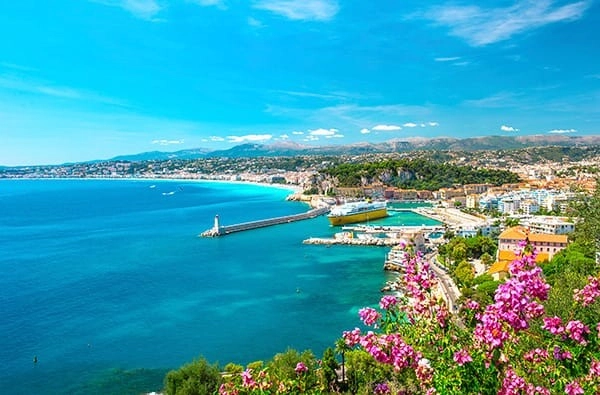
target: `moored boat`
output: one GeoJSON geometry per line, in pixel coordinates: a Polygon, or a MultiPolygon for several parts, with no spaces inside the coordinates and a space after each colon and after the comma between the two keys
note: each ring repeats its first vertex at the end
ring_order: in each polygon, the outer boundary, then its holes
{"type": "Polygon", "coordinates": [[[388,215],[386,201],[369,202],[365,201],[356,202],[346,203],[332,208],[330,214],[327,216],[331,224],[335,226],[359,222],[365,222],[386,217],[388,215]]]}

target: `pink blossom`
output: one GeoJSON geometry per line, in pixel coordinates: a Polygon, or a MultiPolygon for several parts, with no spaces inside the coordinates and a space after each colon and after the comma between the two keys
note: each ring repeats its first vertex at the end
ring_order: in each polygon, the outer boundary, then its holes
{"type": "Polygon", "coordinates": [[[359,328],[355,328],[354,330],[350,331],[344,331],[342,335],[344,339],[346,344],[350,347],[354,347],[355,345],[359,344],[361,335],[361,332],[359,328]]]}
{"type": "Polygon", "coordinates": [[[361,320],[365,323],[365,325],[371,326],[375,324],[379,319],[381,317],[380,313],[376,310],[370,307],[366,307],[359,310],[359,316],[361,320]]]}
{"type": "Polygon", "coordinates": [[[242,385],[245,387],[251,388],[255,388],[257,385],[256,381],[253,379],[252,374],[252,370],[250,369],[246,369],[242,374],[242,385]]]}
{"type": "Polygon", "coordinates": [[[564,333],[565,329],[562,325],[562,319],[559,317],[555,316],[550,318],[548,317],[544,317],[543,322],[542,329],[548,330],[551,334],[556,335],[558,335],[564,333]]]}
{"type": "Polygon", "coordinates": [[[600,295],[600,277],[591,277],[591,275],[588,279],[588,284],[581,290],[575,290],[574,295],[574,300],[581,303],[584,307],[589,305],[593,303],[600,295]]]}
{"type": "Polygon", "coordinates": [[[584,391],[577,381],[572,381],[565,386],[565,393],[569,395],[579,395],[584,394],[584,391]]]}
{"type": "Polygon", "coordinates": [[[527,361],[534,363],[540,363],[546,359],[547,359],[549,355],[548,351],[538,348],[534,348],[536,349],[531,350],[524,355],[524,359],[527,361]]]}
{"type": "Polygon", "coordinates": [[[587,343],[583,336],[590,333],[590,329],[585,325],[581,321],[575,320],[567,323],[566,327],[566,331],[571,339],[577,342],[582,345],[588,344],[587,343]]]}
{"type": "Polygon", "coordinates": [[[498,391],[498,395],[508,395],[519,394],[523,392],[527,389],[527,385],[524,379],[516,374],[513,370],[509,368],[505,372],[505,376],[502,382],[500,390],[498,391]]]}
{"type": "Polygon", "coordinates": [[[381,298],[381,299],[379,304],[382,309],[387,310],[397,305],[398,301],[398,300],[395,296],[391,295],[386,295],[381,298]]]}
{"type": "Polygon", "coordinates": [[[390,390],[389,386],[385,383],[378,383],[377,385],[376,383],[374,390],[374,394],[381,395],[385,395],[390,394],[390,390]]]}
{"type": "Polygon", "coordinates": [[[297,374],[301,374],[306,372],[308,371],[308,367],[301,361],[299,362],[298,362],[296,366],[295,371],[297,374]]]}
{"type": "Polygon", "coordinates": [[[590,368],[589,372],[590,376],[595,377],[600,377],[600,361],[596,360],[592,360],[591,365],[590,363],[590,368]]]}
{"type": "Polygon", "coordinates": [[[473,300],[468,300],[465,305],[466,308],[472,310],[479,310],[480,308],[480,307],[479,303],[473,300]]]}
{"type": "Polygon", "coordinates": [[[572,355],[569,350],[563,351],[559,348],[561,347],[555,346],[553,352],[553,357],[557,360],[561,360],[572,359],[572,355]]]}
{"type": "Polygon", "coordinates": [[[455,352],[453,358],[456,363],[460,366],[463,366],[465,363],[472,362],[472,358],[468,352],[464,349],[458,350],[460,351],[455,352]]]}

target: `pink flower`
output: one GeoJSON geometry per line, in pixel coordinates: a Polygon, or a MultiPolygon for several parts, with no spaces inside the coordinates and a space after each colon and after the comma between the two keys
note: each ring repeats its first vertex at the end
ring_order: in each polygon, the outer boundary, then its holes
{"type": "Polygon", "coordinates": [[[465,305],[466,308],[472,310],[479,310],[480,306],[479,303],[473,300],[468,300],[466,304],[465,305]]]}
{"type": "Polygon", "coordinates": [[[600,277],[591,277],[591,275],[588,279],[588,284],[581,290],[575,290],[574,295],[574,300],[581,303],[585,307],[593,303],[600,295],[600,277]]]}
{"type": "Polygon", "coordinates": [[[563,351],[559,348],[561,347],[555,346],[553,352],[553,357],[557,360],[558,360],[572,359],[572,355],[569,350],[563,351]]]}
{"type": "Polygon", "coordinates": [[[245,387],[251,388],[255,388],[257,385],[256,381],[253,378],[251,369],[246,369],[242,374],[242,385],[245,387]]]}
{"type": "Polygon", "coordinates": [[[543,329],[548,330],[551,334],[556,335],[558,335],[564,333],[565,329],[562,325],[562,319],[559,317],[555,316],[550,318],[546,316],[543,320],[542,330],[543,329]]]}
{"type": "Polygon", "coordinates": [[[381,299],[379,304],[382,309],[387,310],[397,305],[398,301],[398,299],[394,296],[390,295],[386,295],[381,298],[381,299]]]}
{"type": "Polygon", "coordinates": [[[549,354],[546,350],[538,348],[534,348],[536,349],[531,350],[524,355],[524,359],[527,361],[534,363],[539,363],[548,358],[549,354]]]}
{"type": "Polygon", "coordinates": [[[572,381],[565,386],[565,393],[569,395],[579,395],[584,394],[584,391],[577,381],[572,381]]]}
{"type": "Polygon", "coordinates": [[[472,362],[472,358],[469,354],[465,349],[458,350],[460,351],[455,352],[453,357],[454,361],[460,366],[463,366],[465,363],[472,362]]]}
{"type": "Polygon", "coordinates": [[[365,325],[371,326],[375,324],[379,319],[381,316],[379,312],[374,309],[370,307],[366,307],[359,310],[359,316],[361,320],[365,323],[365,325]]]}
{"type": "Polygon", "coordinates": [[[306,372],[308,371],[308,367],[302,362],[298,362],[296,366],[295,371],[297,374],[301,374],[306,372]]]}
{"type": "Polygon", "coordinates": [[[346,344],[350,347],[354,347],[355,345],[359,344],[361,335],[361,332],[359,328],[355,328],[354,330],[350,331],[344,331],[342,335],[344,339],[346,344]]]}
{"type": "Polygon", "coordinates": [[[390,394],[390,390],[389,386],[385,383],[378,383],[377,385],[376,383],[374,390],[374,394],[381,395],[385,395],[390,394]]]}
{"type": "Polygon", "coordinates": [[[595,377],[600,377],[600,361],[596,360],[592,360],[591,364],[590,365],[590,370],[589,372],[590,376],[595,377]]]}
{"type": "Polygon", "coordinates": [[[583,336],[590,333],[590,329],[585,325],[581,321],[575,320],[567,323],[566,327],[566,331],[571,339],[577,342],[582,345],[588,344],[587,343],[583,336]]]}

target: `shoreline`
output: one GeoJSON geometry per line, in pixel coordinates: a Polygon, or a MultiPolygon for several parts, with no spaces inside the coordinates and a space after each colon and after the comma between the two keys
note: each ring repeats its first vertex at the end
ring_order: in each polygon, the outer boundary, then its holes
{"type": "Polygon", "coordinates": [[[95,181],[99,180],[114,181],[146,181],[150,182],[154,181],[165,182],[179,182],[186,183],[207,182],[214,183],[237,184],[245,184],[289,190],[295,193],[302,193],[303,191],[301,186],[294,184],[288,184],[270,183],[254,181],[216,179],[202,178],[187,178],[165,177],[16,177],[12,178],[0,178],[0,182],[5,180],[10,181],[32,180],[33,181],[49,181],[53,180],[60,181],[62,180],[67,181],[95,181]]]}

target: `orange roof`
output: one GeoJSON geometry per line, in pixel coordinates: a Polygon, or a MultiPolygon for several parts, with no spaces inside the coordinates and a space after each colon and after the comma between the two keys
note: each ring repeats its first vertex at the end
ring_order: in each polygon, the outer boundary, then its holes
{"type": "MultiPolygon", "coordinates": [[[[507,250],[498,250],[498,262],[508,263],[507,264],[519,258],[517,256],[513,251],[507,250]]],[[[549,254],[545,252],[538,252],[535,259],[536,263],[539,263],[549,261],[549,254]]],[[[494,266],[489,269],[491,270],[494,266]]]]}
{"type": "Polygon", "coordinates": [[[507,250],[499,250],[498,255],[498,261],[509,261],[509,262],[514,260],[518,258],[517,257],[516,255],[513,251],[507,250]]]}
{"type": "Polygon", "coordinates": [[[530,233],[525,227],[521,226],[518,226],[509,228],[504,231],[499,235],[499,239],[520,240],[524,240],[527,238],[532,242],[546,242],[563,243],[567,243],[568,239],[567,235],[546,234],[534,233],[530,233]]]}
{"type": "Polygon", "coordinates": [[[509,267],[510,261],[500,261],[495,263],[488,269],[487,273],[490,274],[505,272],[508,273],[508,269],[509,267]]]}

